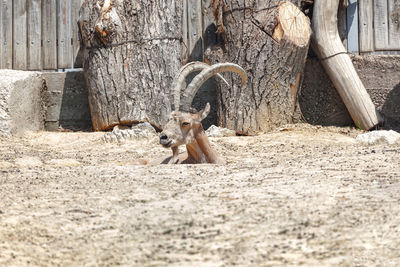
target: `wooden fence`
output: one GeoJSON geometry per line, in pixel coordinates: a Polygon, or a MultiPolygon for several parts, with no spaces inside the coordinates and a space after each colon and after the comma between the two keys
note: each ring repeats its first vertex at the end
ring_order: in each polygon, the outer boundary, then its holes
{"type": "Polygon", "coordinates": [[[1,38],[0,49],[0,68],[9,68],[21,70],[48,70],[67,69],[77,67],[81,67],[77,57],[80,45],[78,35],[78,29],[77,24],[79,9],[84,0],[0,0],[0,34],[1,38]]]}
{"type": "Polygon", "coordinates": [[[347,0],[348,3],[347,8],[348,47],[350,52],[369,54],[398,54],[400,50],[400,1],[396,0],[347,0]]]}
{"type": "MultiPolygon", "coordinates": [[[[23,70],[54,70],[76,68],[81,67],[79,53],[79,40],[77,24],[79,9],[84,0],[0,0],[0,68],[9,68],[23,70]]],[[[400,52],[400,1],[394,0],[347,0],[347,32],[348,36],[347,45],[350,52],[357,53],[389,53],[396,54],[400,52]]],[[[208,28],[214,19],[209,8],[211,0],[184,0],[184,21],[183,29],[184,35],[183,39],[187,50],[183,52],[186,56],[190,53],[191,59],[201,59],[206,44],[204,39],[213,34],[214,27],[208,28]]]]}

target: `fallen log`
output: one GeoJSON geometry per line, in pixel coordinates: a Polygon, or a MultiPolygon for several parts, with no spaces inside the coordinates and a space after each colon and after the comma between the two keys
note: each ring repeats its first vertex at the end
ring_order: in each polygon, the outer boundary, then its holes
{"type": "Polygon", "coordinates": [[[321,61],[324,68],[332,81],[348,110],[356,126],[365,130],[370,130],[382,122],[382,119],[371,100],[354,67],[349,56],[340,39],[337,26],[337,13],[339,0],[328,1],[320,0],[314,0],[312,24],[313,34],[311,45],[321,61]]]}
{"type": "Polygon", "coordinates": [[[308,50],[311,31],[309,19],[293,4],[287,1],[282,2],[276,5],[276,1],[258,1],[242,0],[238,1],[214,0],[212,4],[214,16],[218,30],[222,34],[224,41],[223,49],[217,50],[222,52],[209,52],[208,57],[212,63],[228,61],[237,63],[247,71],[248,77],[247,87],[240,88],[236,76],[231,76],[232,87],[221,84],[218,113],[220,126],[234,130],[240,134],[250,135],[260,131],[267,131],[279,126],[293,122],[297,105],[297,96],[303,75],[303,71],[308,50]]]}

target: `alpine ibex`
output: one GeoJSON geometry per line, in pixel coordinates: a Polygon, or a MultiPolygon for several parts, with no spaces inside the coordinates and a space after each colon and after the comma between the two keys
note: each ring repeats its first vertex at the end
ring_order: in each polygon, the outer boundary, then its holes
{"type": "Polygon", "coordinates": [[[160,144],[166,148],[171,148],[173,153],[172,157],[167,158],[163,163],[175,164],[180,163],[213,163],[220,164],[225,162],[220,158],[212,147],[202,127],[201,121],[209,115],[210,107],[208,102],[204,109],[196,113],[189,113],[193,99],[199,89],[206,80],[215,75],[221,78],[226,82],[218,73],[225,72],[234,72],[240,75],[242,81],[241,86],[246,83],[246,72],[239,66],[232,63],[219,63],[211,66],[201,62],[191,62],[182,67],[179,72],[174,81],[172,90],[173,96],[173,110],[168,121],[160,135],[160,144]],[[202,71],[195,76],[189,85],[185,88],[187,76],[191,73],[197,71],[202,71]],[[179,145],[186,145],[187,152],[183,154],[179,154],[179,145]]]}

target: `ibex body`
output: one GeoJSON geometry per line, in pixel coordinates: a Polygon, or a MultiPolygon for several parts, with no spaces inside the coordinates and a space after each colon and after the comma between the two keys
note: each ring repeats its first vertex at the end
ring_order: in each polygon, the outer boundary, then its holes
{"type": "Polygon", "coordinates": [[[173,152],[173,156],[165,160],[164,163],[170,163],[174,164],[179,163],[212,163],[221,164],[225,162],[220,158],[212,147],[205,132],[204,131],[201,122],[204,118],[206,118],[210,111],[210,105],[207,103],[206,107],[202,110],[195,114],[177,111],[172,112],[169,120],[160,136],[160,144],[166,148],[171,148],[173,152]],[[180,154],[178,147],[182,145],[186,145],[186,153],[180,154]]]}
{"type": "Polygon", "coordinates": [[[226,82],[218,73],[223,72],[235,72],[239,74],[242,80],[242,87],[246,81],[246,75],[244,70],[238,65],[231,63],[221,63],[211,66],[201,62],[192,62],[182,67],[174,81],[173,91],[174,99],[174,111],[170,113],[170,117],[163,131],[160,135],[160,144],[167,148],[172,148],[173,156],[166,159],[161,163],[177,164],[178,163],[210,163],[221,164],[225,161],[220,158],[216,152],[212,147],[202,127],[201,121],[209,115],[210,107],[208,102],[204,109],[196,113],[189,113],[193,99],[198,90],[204,82],[214,75],[218,76],[226,82]],[[200,71],[201,71],[184,90],[182,100],[180,96],[184,85],[185,87],[186,78],[191,72],[200,71]],[[186,153],[180,154],[178,147],[182,145],[186,145],[186,153]]]}

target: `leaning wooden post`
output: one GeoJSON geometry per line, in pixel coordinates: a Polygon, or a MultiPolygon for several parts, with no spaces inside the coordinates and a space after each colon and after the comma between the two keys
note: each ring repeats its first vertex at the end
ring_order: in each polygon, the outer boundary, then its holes
{"type": "Polygon", "coordinates": [[[362,129],[369,130],[373,128],[381,122],[382,118],[376,110],[374,105],[359,77],[346,50],[343,45],[338,34],[337,21],[337,13],[339,0],[326,1],[324,0],[315,0],[314,3],[312,25],[313,33],[311,45],[321,60],[322,64],[337,90],[357,127],[362,129]]]}

